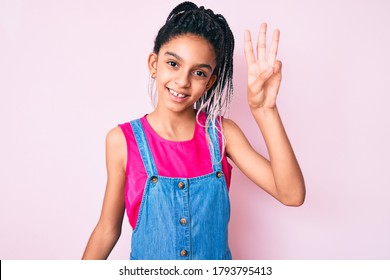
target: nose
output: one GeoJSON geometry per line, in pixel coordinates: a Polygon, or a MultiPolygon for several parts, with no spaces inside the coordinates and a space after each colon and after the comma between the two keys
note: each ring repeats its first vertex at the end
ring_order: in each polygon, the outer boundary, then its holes
{"type": "Polygon", "coordinates": [[[189,87],[190,83],[189,75],[188,73],[184,71],[180,71],[175,79],[175,84],[181,87],[189,87]]]}

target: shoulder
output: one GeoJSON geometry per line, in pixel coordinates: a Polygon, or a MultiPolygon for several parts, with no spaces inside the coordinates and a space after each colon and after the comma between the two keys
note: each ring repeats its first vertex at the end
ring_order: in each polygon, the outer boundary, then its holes
{"type": "Polygon", "coordinates": [[[127,147],[126,140],[124,134],[119,126],[117,126],[108,131],[107,135],[106,136],[106,154],[107,164],[112,165],[125,167],[126,163],[127,147]]]}
{"type": "Polygon", "coordinates": [[[239,127],[233,120],[226,118],[222,118],[222,126],[225,139],[226,138],[231,137],[237,133],[242,133],[240,128],[239,127]]]}
{"type": "Polygon", "coordinates": [[[223,136],[225,140],[226,144],[226,151],[229,157],[231,157],[235,152],[239,150],[241,151],[246,148],[247,148],[251,147],[246,137],[240,128],[233,120],[225,118],[222,118],[222,122],[223,136]],[[237,147],[241,147],[238,150],[237,147]]]}
{"type": "Polygon", "coordinates": [[[110,145],[111,146],[119,146],[125,143],[125,139],[124,134],[121,127],[119,126],[117,126],[109,130],[106,136],[106,144],[110,145]]]}

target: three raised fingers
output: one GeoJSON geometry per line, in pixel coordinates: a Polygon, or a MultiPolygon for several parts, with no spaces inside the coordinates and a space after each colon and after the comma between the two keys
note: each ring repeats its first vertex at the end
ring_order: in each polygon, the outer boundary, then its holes
{"type": "MultiPolygon", "coordinates": [[[[272,40],[267,59],[266,48],[266,41],[267,25],[266,23],[262,23],[259,31],[257,45],[257,57],[259,65],[267,64],[267,66],[274,66],[276,60],[278,49],[280,35],[280,31],[277,29],[274,31],[272,40]]],[[[246,29],[244,39],[244,49],[246,61],[248,65],[256,63],[255,55],[254,55],[252,43],[251,36],[250,32],[246,29]]]]}

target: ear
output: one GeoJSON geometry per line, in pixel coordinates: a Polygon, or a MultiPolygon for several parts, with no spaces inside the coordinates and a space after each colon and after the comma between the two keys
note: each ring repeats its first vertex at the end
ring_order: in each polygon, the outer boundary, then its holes
{"type": "Polygon", "coordinates": [[[157,62],[158,58],[156,53],[153,52],[149,54],[148,59],[148,68],[150,73],[153,78],[155,78],[157,73],[157,62]]]}
{"type": "Polygon", "coordinates": [[[217,79],[217,75],[215,75],[213,74],[210,78],[206,86],[206,90],[204,91],[208,91],[213,85],[217,79]]]}

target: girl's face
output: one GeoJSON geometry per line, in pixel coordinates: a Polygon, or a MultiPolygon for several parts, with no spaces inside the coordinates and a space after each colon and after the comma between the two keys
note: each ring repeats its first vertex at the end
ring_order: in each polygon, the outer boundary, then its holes
{"type": "Polygon", "coordinates": [[[158,54],[151,53],[148,60],[149,70],[152,76],[156,77],[156,85],[158,93],[158,101],[157,108],[163,107],[175,112],[181,112],[187,110],[192,110],[194,103],[212,86],[216,79],[216,77],[213,73],[216,63],[216,59],[214,49],[204,38],[191,34],[186,34],[175,37],[163,45],[158,54]]]}

